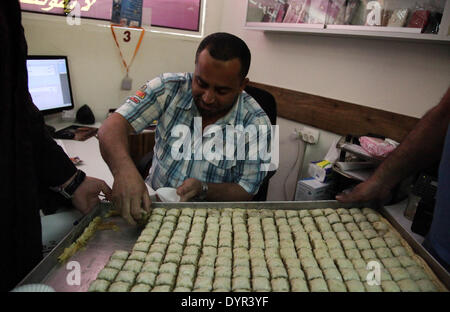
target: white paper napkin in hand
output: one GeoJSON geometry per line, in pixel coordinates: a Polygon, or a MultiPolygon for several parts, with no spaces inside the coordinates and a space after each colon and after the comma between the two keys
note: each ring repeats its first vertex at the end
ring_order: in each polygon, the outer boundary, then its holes
{"type": "Polygon", "coordinates": [[[156,193],[161,201],[164,202],[178,202],[180,201],[180,197],[176,192],[176,188],[164,187],[163,188],[159,188],[156,192],[156,193]]]}

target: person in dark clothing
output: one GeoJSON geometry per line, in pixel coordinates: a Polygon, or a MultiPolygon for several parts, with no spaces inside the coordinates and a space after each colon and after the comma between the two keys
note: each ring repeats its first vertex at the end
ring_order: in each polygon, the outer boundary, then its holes
{"type": "Polygon", "coordinates": [[[18,0],[0,1],[0,144],[0,207],[2,215],[0,219],[1,243],[2,250],[0,287],[2,291],[11,290],[42,258],[42,236],[39,210],[43,208],[43,195],[50,187],[65,188],[71,196],[72,204],[85,215],[99,202],[98,194],[102,191],[109,199],[111,191],[104,181],[86,176],[80,171],[76,169],[69,158],[50,136],[45,127],[42,115],[34,105],[28,90],[28,82],[26,66],[27,46],[21,21],[21,13],[18,0]]]}

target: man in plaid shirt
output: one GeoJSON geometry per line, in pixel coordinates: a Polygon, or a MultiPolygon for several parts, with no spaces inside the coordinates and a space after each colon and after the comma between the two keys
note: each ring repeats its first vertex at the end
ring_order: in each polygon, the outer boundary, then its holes
{"type": "Polygon", "coordinates": [[[249,80],[246,78],[250,64],[250,52],[246,44],[240,39],[233,35],[225,33],[215,33],[205,38],[197,49],[194,73],[164,74],[146,83],[103,123],[99,131],[100,146],[103,157],[109,166],[114,176],[113,199],[116,206],[120,209],[122,216],[132,224],[141,218],[143,209],[149,213],[151,202],[146,187],[128,152],[128,133],[139,133],[157,119],[154,154],[151,168],[146,181],[154,190],[166,186],[176,188],[182,202],[194,199],[213,201],[249,201],[257,192],[267,172],[267,165],[270,160],[264,152],[269,150],[271,138],[271,124],[269,118],[253,98],[243,91],[249,80]]]}

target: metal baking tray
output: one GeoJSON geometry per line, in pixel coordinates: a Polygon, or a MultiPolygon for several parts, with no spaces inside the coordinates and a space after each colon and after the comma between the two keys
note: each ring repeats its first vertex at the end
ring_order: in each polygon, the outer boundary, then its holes
{"type": "MultiPolygon", "coordinates": [[[[80,250],[65,263],[60,264],[57,259],[67,247],[73,243],[96,216],[104,215],[113,206],[109,203],[103,202],[89,214],[84,217],[58,245],[16,286],[37,283],[45,284],[60,292],[70,292],[87,291],[90,284],[108,261],[113,252],[118,249],[131,251],[144,226],[130,226],[121,216],[110,217],[107,221],[113,221],[120,229],[119,231],[107,230],[97,231],[88,242],[85,248],[80,250]],[[72,274],[75,267],[73,260],[79,263],[81,271],[81,280],[79,285],[73,285],[72,274]]],[[[303,202],[297,201],[263,202],[218,202],[152,203],[152,208],[216,208],[273,209],[282,209],[287,210],[298,209],[337,208],[357,208],[368,207],[368,204],[342,203],[333,200],[331,201],[307,201],[303,202]]],[[[441,282],[450,290],[450,276],[448,272],[392,217],[388,211],[381,206],[378,210],[391,224],[408,243],[417,255],[423,258],[441,282]]]]}

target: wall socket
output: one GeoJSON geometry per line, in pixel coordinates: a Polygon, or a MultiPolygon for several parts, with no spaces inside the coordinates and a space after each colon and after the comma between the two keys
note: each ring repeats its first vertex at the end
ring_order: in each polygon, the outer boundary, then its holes
{"type": "Polygon", "coordinates": [[[301,139],[305,142],[311,144],[317,144],[319,139],[319,134],[320,134],[319,130],[312,128],[304,126],[304,127],[297,129],[295,129],[295,131],[297,138],[301,139]]]}

